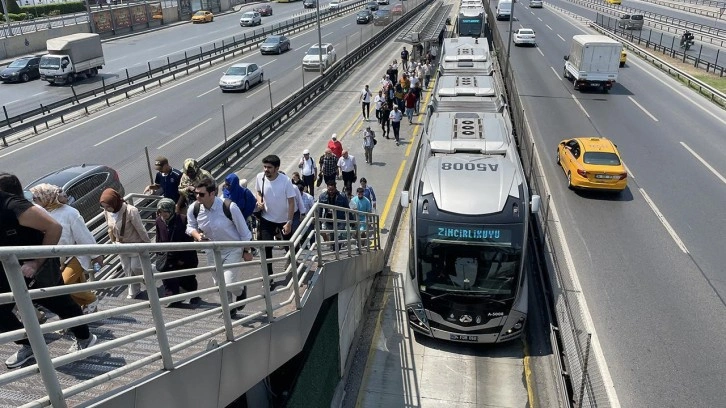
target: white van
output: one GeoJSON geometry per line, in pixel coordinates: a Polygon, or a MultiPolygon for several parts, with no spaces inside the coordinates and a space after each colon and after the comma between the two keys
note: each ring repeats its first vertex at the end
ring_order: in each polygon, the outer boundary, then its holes
{"type": "Polygon", "coordinates": [[[508,20],[510,19],[513,3],[512,5],[512,0],[499,0],[496,9],[496,20],[508,20]]]}

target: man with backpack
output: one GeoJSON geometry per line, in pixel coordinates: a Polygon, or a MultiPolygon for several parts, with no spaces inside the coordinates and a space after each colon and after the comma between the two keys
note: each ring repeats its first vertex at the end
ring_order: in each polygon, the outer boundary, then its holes
{"type": "MultiPolygon", "coordinates": [[[[188,208],[186,233],[198,242],[207,241],[252,241],[252,235],[239,207],[229,199],[225,200],[217,196],[217,186],[215,181],[208,177],[203,177],[194,187],[196,202],[188,208]]],[[[251,248],[234,247],[221,249],[222,260],[225,265],[252,260],[251,248]]],[[[225,267],[223,274],[225,282],[228,286],[241,280],[241,267],[225,267]]],[[[246,287],[240,288],[228,289],[226,295],[229,303],[246,299],[247,292],[246,287]]],[[[214,251],[207,251],[208,265],[215,265],[215,258],[214,251]]],[[[237,318],[236,310],[241,310],[244,306],[230,309],[230,317],[233,319],[237,318]]]]}
{"type": "Polygon", "coordinates": [[[303,149],[303,155],[299,162],[298,167],[301,173],[303,184],[305,188],[309,194],[314,196],[314,184],[316,179],[318,175],[318,169],[315,162],[311,156],[309,149],[303,149]]]}

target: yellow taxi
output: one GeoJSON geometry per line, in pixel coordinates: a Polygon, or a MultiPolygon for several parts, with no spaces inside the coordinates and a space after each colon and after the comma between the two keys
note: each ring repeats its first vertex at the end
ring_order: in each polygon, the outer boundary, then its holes
{"type": "Polygon", "coordinates": [[[618,152],[617,146],[608,139],[603,137],[580,137],[561,141],[557,148],[557,164],[561,166],[567,178],[569,188],[596,189],[615,191],[623,191],[627,186],[627,172],[618,152]]]}
{"type": "Polygon", "coordinates": [[[626,63],[627,57],[627,53],[624,49],[623,51],[622,49],[620,57],[620,61],[619,65],[620,67],[624,67],[626,63]]]}
{"type": "Polygon", "coordinates": [[[212,12],[208,11],[201,10],[194,13],[191,20],[192,23],[199,23],[212,22],[214,17],[212,12]]]}
{"type": "Polygon", "coordinates": [[[605,0],[606,3],[611,4],[619,5],[621,4],[621,0],[605,0]]]}

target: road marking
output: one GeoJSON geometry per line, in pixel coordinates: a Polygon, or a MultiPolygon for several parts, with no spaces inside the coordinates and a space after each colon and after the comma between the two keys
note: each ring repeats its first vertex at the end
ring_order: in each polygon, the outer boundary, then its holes
{"type": "Polygon", "coordinates": [[[114,135],[102,141],[95,144],[94,147],[98,147],[98,146],[119,136],[126,133],[147,123],[148,122],[157,118],[157,116],[155,116],[145,121],[140,123],[114,135]]]}
{"type": "Polygon", "coordinates": [[[543,52],[538,48],[540,47],[536,47],[537,51],[544,57],[544,56],[543,52]]]}
{"type": "Polygon", "coordinates": [[[197,95],[197,98],[204,96],[212,92],[216,91],[219,87],[216,87],[199,95],[197,95]]]}
{"type": "MultiPolygon", "coordinates": [[[[396,176],[393,181],[391,192],[388,197],[386,203],[379,219],[380,221],[380,228],[383,229],[385,225],[385,221],[392,206],[394,199],[398,197],[397,190],[398,184],[400,183],[402,175],[404,171],[407,161],[405,158],[401,163],[397,172],[396,176]]],[[[411,146],[413,143],[414,137],[412,140],[411,146]]]]}
{"type": "Polygon", "coordinates": [[[38,96],[43,94],[48,93],[48,91],[45,91],[41,92],[31,95],[31,97],[38,96]]]}
{"type": "Polygon", "coordinates": [[[550,67],[556,76],[559,80],[562,80],[562,78],[561,78],[559,73],[556,71],[554,67],[550,66],[550,67]]]}
{"type": "Polygon", "coordinates": [[[545,24],[548,29],[553,30],[552,27],[551,27],[547,24],[545,24]]]}
{"type": "Polygon", "coordinates": [[[632,97],[630,96],[627,97],[646,114],[653,120],[656,122],[660,121],[641,105],[632,97]]]}
{"type": "Polygon", "coordinates": [[[260,67],[264,67],[276,61],[278,59],[276,58],[262,65],[260,65],[260,67]]]}
{"type": "Polygon", "coordinates": [[[350,24],[347,24],[341,27],[342,28],[348,27],[348,26],[352,25],[352,23],[348,23],[350,24]]]}
{"type": "Polygon", "coordinates": [[[331,32],[323,35],[322,36],[321,38],[326,38],[324,37],[334,34],[331,32]]]}
{"type": "Polygon", "coordinates": [[[697,159],[708,169],[718,178],[725,184],[726,184],[726,178],[722,175],[699,155],[687,145],[683,142],[679,143],[686,149],[697,159]]]}
{"type": "MultiPolygon", "coordinates": [[[[265,82],[263,82],[259,85],[263,85],[258,90],[250,94],[245,98],[249,99],[251,97],[264,90],[268,88],[263,86],[267,83],[265,82]]],[[[271,84],[270,85],[276,82],[278,81],[273,81],[269,83],[271,84]]]]}
{"type": "Polygon", "coordinates": [[[6,103],[5,105],[9,105],[14,103],[17,102],[21,101],[21,99],[17,99],[6,103]]]}
{"type": "Polygon", "coordinates": [[[574,94],[571,94],[572,97],[575,102],[580,108],[589,119],[590,117],[590,116],[584,108],[579,101],[575,96],[574,94]]]}
{"type": "Polygon", "coordinates": [[[703,101],[696,101],[691,98],[676,88],[659,78],[648,70],[642,65],[634,59],[628,62],[640,68],[646,73],[665,86],[666,86],[690,102],[695,106],[725,125],[726,125],[726,119],[720,117],[714,113],[705,108],[708,104],[703,103],[703,101]]]}
{"type": "Polygon", "coordinates": [[[658,219],[659,219],[673,239],[679,247],[684,253],[688,254],[688,251],[685,245],[671,226],[664,216],[659,210],[655,204],[647,194],[643,188],[637,188],[641,193],[648,204],[655,213],[658,219]]]}
{"type": "Polygon", "coordinates": [[[542,22],[544,21],[540,18],[538,17],[537,17],[538,20],[542,22]]]}
{"type": "Polygon", "coordinates": [[[557,34],[557,35],[564,43],[566,41],[561,35],[557,34]]]}
{"type": "Polygon", "coordinates": [[[635,176],[631,169],[626,165],[624,161],[622,163],[627,173],[629,178],[634,179],[635,179],[635,176]]]}
{"type": "Polygon", "coordinates": [[[209,122],[213,118],[208,118],[208,119],[198,124],[185,132],[174,138],[163,144],[157,148],[159,150],[163,148],[182,137],[209,122]]]}

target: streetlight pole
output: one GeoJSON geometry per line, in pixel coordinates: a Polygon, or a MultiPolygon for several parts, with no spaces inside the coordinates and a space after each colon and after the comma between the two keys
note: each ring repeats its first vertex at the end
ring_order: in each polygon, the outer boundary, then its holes
{"type": "Polygon", "coordinates": [[[7,37],[8,37],[12,36],[12,32],[10,26],[10,22],[9,13],[7,5],[6,0],[0,0],[1,1],[5,16],[5,27],[7,31],[7,37]]]}
{"type": "Polygon", "coordinates": [[[512,32],[514,16],[514,1],[512,1],[511,5],[509,21],[509,25],[508,42],[507,49],[506,60],[503,78],[506,84],[509,69],[510,65],[510,55],[512,40],[512,32]]]}
{"type": "Polygon", "coordinates": [[[322,55],[322,41],[320,21],[320,0],[316,0],[316,6],[317,28],[318,38],[319,60],[320,74],[323,75],[324,73],[324,69],[322,55]]]}

